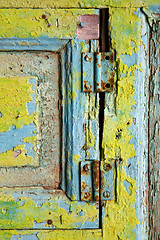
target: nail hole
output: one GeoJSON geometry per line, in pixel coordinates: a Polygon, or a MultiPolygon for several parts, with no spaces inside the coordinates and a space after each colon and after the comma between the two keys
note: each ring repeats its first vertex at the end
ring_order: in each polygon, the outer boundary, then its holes
{"type": "Polygon", "coordinates": [[[106,56],[105,59],[108,60],[111,58],[108,56],[106,56]]]}
{"type": "Polygon", "coordinates": [[[48,22],[47,27],[50,27],[52,25],[49,23],[48,22]]]}
{"type": "Polygon", "coordinates": [[[56,22],[56,26],[58,29],[59,25],[59,22],[57,18],[56,22]]]}

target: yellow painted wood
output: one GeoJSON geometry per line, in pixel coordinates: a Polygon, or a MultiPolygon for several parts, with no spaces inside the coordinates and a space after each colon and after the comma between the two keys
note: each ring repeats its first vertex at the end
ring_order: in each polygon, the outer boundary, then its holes
{"type": "MultiPolygon", "coordinates": [[[[87,13],[92,14],[97,12],[94,10],[79,9],[75,10],[52,10],[48,8],[81,8],[85,7],[96,8],[110,6],[110,28],[112,47],[116,49],[117,53],[117,59],[119,62],[118,71],[120,77],[118,83],[118,93],[116,101],[117,109],[117,114],[111,117],[105,114],[103,141],[104,154],[106,158],[113,158],[120,154],[124,161],[122,165],[126,166],[128,159],[135,156],[135,152],[134,145],[129,142],[132,138],[130,127],[133,121],[132,112],[132,107],[135,103],[134,92],[135,73],[137,70],[141,71],[141,64],[134,64],[128,67],[123,61],[121,57],[124,53],[130,56],[138,51],[141,41],[141,21],[136,14],[137,8],[138,7],[160,4],[159,0],[153,1],[132,1],[134,0],[126,1],[81,1],[80,3],[76,1],[33,1],[5,1],[0,2],[1,8],[16,8],[20,7],[26,9],[6,9],[0,10],[0,21],[1,25],[0,34],[3,37],[10,37],[14,36],[23,37],[38,37],[42,36],[55,37],[76,37],[76,29],[78,22],[78,16],[87,13]],[[117,140],[115,137],[119,129],[122,129],[121,138],[117,140]],[[41,15],[46,14],[51,27],[47,27],[47,23],[41,15]],[[56,18],[59,18],[59,28],[56,27],[56,18]],[[30,8],[46,8],[44,9],[32,9],[30,8]]],[[[129,239],[134,240],[136,227],[139,223],[134,205],[136,200],[136,181],[127,175],[123,167],[120,167],[118,174],[118,202],[108,203],[104,210],[103,230],[82,230],[51,231],[47,230],[23,231],[12,230],[8,231],[0,231],[1,239],[11,239],[11,236],[19,235],[20,238],[24,235],[28,235],[28,240],[30,235],[35,235],[39,240],[48,239],[46,240],[59,239],[95,239],[116,240],[120,239],[125,240],[129,239]],[[130,193],[128,193],[123,185],[124,179],[130,183],[130,193]]],[[[75,215],[66,220],[69,225],[69,221],[74,221],[75,215]]],[[[29,199],[25,204],[28,208],[32,204],[29,199]]],[[[20,221],[23,216],[18,216],[15,221],[20,221]]],[[[11,200],[10,196],[5,196],[8,202],[11,200]]],[[[2,206],[1,211],[5,213],[2,206]]],[[[93,212],[93,209],[88,210],[93,212]]],[[[76,72],[77,75],[81,73],[76,72]]]]}
{"type": "Polygon", "coordinates": [[[157,5],[159,2],[159,0],[155,0],[149,1],[151,0],[121,0],[80,0],[82,1],[72,0],[68,1],[62,0],[50,0],[52,1],[47,0],[43,1],[39,0],[32,0],[28,1],[18,0],[1,0],[0,7],[1,8],[79,8],[77,9],[84,8],[104,8],[109,6],[118,7],[141,7],[151,5],[157,5]]]}

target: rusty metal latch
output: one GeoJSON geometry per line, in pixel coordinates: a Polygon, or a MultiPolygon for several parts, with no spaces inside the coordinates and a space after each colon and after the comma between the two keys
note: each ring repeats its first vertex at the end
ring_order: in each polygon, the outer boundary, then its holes
{"type": "Polygon", "coordinates": [[[113,50],[110,52],[90,52],[82,53],[82,91],[85,92],[109,92],[113,91],[115,73],[116,69],[115,55],[113,50]]]}
{"type": "Polygon", "coordinates": [[[115,160],[111,159],[113,160],[101,161],[92,161],[94,160],[88,161],[80,162],[80,181],[81,187],[80,185],[81,193],[81,201],[85,201],[89,202],[93,201],[99,201],[100,198],[102,201],[109,200],[107,201],[114,200],[115,196],[114,197],[115,185],[115,160]]]}

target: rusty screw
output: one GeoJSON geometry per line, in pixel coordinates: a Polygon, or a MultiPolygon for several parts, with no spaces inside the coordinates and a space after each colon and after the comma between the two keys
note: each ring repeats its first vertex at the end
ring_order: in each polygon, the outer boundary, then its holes
{"type": "Polygon", "coordinates": [[[84,198],[87,199],[90,197],[90,193],[89,192],[85,192],[84,194],[84,198]]]}
{"type": "Polygon", "coordinates": [[[89,59],[88,55],[85,55],[84,59],[86,60],[84,61],[91,62],[92,58],[91,56],[89,59]]]}
{"type": "Polygon", "coordinates": [[[90,170],[89,164],[85,164],[83,167],[83,169],[86,173],[87,172],[90,170]]]}
{"type": "Polygon", "coordinates": [[[50,225],[52,224],[52,220],[50,218],[48,221],[47,219],[47,224],[50,225]]]}
{"type": "Polygon", "coordinates": [[[110,196],[110,192],[108,191],[107,191],[103,192],[104,199],[105,198],[109,198],[110,196]]]}
{"type": "Polygon", "coordinates": [[[112,168],[111,164],[107,163],[106,162],[103,166],[103,170],[106,171],[108,171],[112,169],[112,168]]]}

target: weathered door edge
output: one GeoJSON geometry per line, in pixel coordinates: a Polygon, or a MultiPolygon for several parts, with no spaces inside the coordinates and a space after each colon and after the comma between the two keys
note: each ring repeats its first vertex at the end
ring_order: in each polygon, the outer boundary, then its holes
{"type": "Polygon", "coordinates": [[[58,39],[45,37],[37,38],[21,38],[17,37],[5,38],[0,37],[0,51],[33,51],[31,50],[38,51],[50,51],[57,52],[59,53],[66,45],[69,41],[68,39],[58,39]]]}
{"type": "Polygon", "coordinates": [[[144,14],[139,10],[139,16],[142,21],[141,40],[141,44],[140,48],[138,52],[138,58],[137,60],[138,64],[141,63],[141,70],[137,71],[137,75],[135,84],[136,94],[135,98],[137,105],[137,109],[135,117],[136,124],[135,126],[137,130],[137,153],[136,151],[138,167],[137,180],[137,196],[136,205],[139,223],[137,226],[138,230],[136,234],[136,240],[148,240],[148,98],[149,90],[148,92],[149,66],[148,51],[149,47],[148,45],[149,33],[149,28],[148,23],[144,14]]]}
{"type": "Polygon", "coordinates": [[[149,239],[158,240],[160,237],[160,191],[159,193],[160,187],[160,183],[159,179],[160,171],[160,117],[159,109],[160,111],[160,70],[159,66],[160,62],[160,44],[159,40],[160,36],[160,13],[159,15],[159,19],[155,19],[152,26],[150,30],[150,68],[149,91],[149,114],[148,118],[149,132],[149,154],[148,152],[149,162],[149,239]]]}
{"type": "MultiPolygon", "coordinates": [[[[143,127],[141,123],[141,129],[143,129],[143,141],[141,145],[144,144],[140,149],[142,149],[142,156],[143,162],[139,161],[142,166],[139,165],[140,169],[143,167],[144,171],[144,177],[141,182],[139,190],[139,204],[140,208],[144,214],[144,218],[141,219],[142,223],[142,227],[139,234],[146,232],[146,239],[158,239],[159,236],[156,227],[159,221],[158,212],[155,208],[158,207],[158,194],[159,188],[157,184],[159,184],[154,182],[158,173],[158,169],[156,164],[158,163],[158,158],[157,159],[157,163],[154,158],[156,153],[154,150],[156,142],[154,142],[153,136],[158,139],[158,132],[156,132],[158,124],[158,107],[153,109],[152,103],[155,103],[153,99],[157,95],[158,83],[156,80],[156,76],[158,81],[158,68],[156,71],[156,66],[158,66],[158,54],[159,48],[156,44],[156,41],[153,45],[153,32],[155,28],[154,24],[158,23],[159,16],[160,10],[159,6],[154,6],[147,8],[142,8],[141,14],[143,21],[142,35],[143,39],[145,52],[140,56],[142,61],[142,59],[146,59],[143,62],[146,62],[146,66],[145,70],[146,74],[144,81],[144,88],[143,95],[144,102],[142,101],[143,106],[144,104],[144,114],[143,127]],[[153,122],[151,121],[155,121],[155,125],[153,128],[153,122]],[[155,47],[156,51],[151,49],[155,47]],[[154,56],[150,56],[154,52],[154,56]],[[140,200],[141,195],[142,200],[140,200]]],[[[157,145],[157,157],[158,157],[158,151],[159,147],[157,145]]],[[[158,38],[158,32],[157,35],[158,38]]]]}
{"type": "Polygon", "coordinates": [[[148,107],[149,105],[148,114],[148,216],[149,234],[148,239],[155,240],[159,239],[160,234],[159,225],[159,209],[160,205],[159,182],[159,167],[160,147],[159,121],[160,117],[159,110],[159,91],[160,75],[159,71],[160,51],[159,39],[160,33],[160,8],[155,6],[148,9],[142,8],[145,14],[150,28],[149,31],[149,90],[149,98],[148,107]]]}

